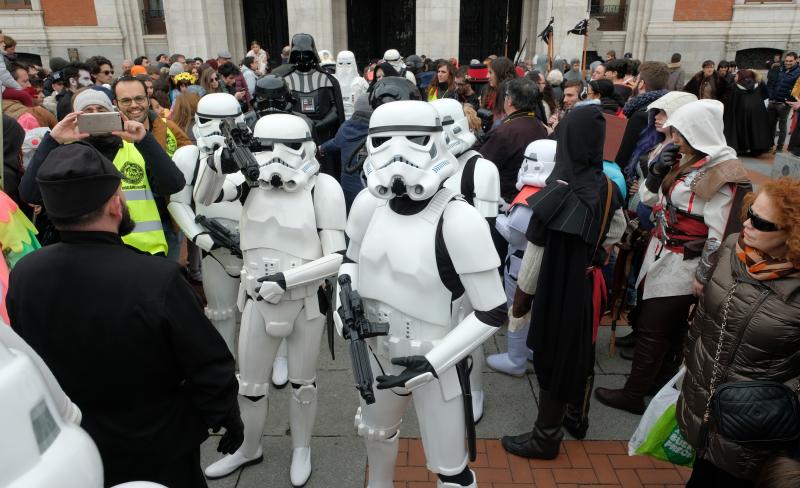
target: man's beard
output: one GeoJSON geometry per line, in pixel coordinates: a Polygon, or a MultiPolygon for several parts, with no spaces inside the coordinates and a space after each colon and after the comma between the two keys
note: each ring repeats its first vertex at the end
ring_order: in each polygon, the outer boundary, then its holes
{"type": "Polygon", "coordinates": [[[121,237],[128,235],[134,230],[136,224],[135,223],[130,216],[130,213],[126,203],[122,211],[122,217],[118,228],[118,232],[121,237]]]}

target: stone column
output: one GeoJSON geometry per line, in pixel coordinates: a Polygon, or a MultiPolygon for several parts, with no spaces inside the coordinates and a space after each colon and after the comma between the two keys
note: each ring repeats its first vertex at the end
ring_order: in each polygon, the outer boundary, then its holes
{"type": "Polygon", "coordinates": [[[215,58],[219,50],[235,50],[235,46],[229,46],[228,29],[225,4],[223,0],[164,0],[165,21],[167,26],[167,34],[169,49],[172,53],[179,53],[189,56],[198,56],[206,58],[215,58]]]}
{"type": "MultiPolygon", "coordinates": [[[[416,53],[425,53],[430,59],[459,57],[459,36],[460,0],[416,0],[416,53]]],[[[400,53],[405,56],[412,53],[400,53]]]]}
{"type": "Polygon", "coordinates": [[[299,33],[307,33],[314,37],[317,50],[326,49],[330,51],[335,55],[334,31],[333,22],[334,18],[333,0],[292,0],[287,2],[287,8],[288,24],[290,36],[299,33]]]}

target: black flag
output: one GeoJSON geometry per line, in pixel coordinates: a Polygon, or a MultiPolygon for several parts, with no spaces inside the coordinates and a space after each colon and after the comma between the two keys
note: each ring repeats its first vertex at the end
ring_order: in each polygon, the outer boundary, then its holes
{"type": "Polygon", "coordinates": [[[568,34],[582,35],[583,36],[587,35],[588,29],[588,20],[584,19],[579,22],[574,28],[568,31],[568,34]]]}
{"type": "Polygon", "coordinates": [[[549,44],[550,38],[550,36],[553,32],[553,27],[554,19],[552,16],[548,24],[543,31],[539,34],[539,38],[543,40],[546,44],[549,44]]]}

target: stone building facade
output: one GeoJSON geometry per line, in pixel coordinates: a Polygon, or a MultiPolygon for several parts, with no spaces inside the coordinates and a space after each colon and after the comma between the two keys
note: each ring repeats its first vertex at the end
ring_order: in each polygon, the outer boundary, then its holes
{"type": "Polygon", "coordinates": [[[687,71],[699,66],[704,59],[764,59],[768,52],[800,48],[800,0],[513,0],[486,2],[479,0],[29,0],[0,0],[0,28],[18,41],[18,52],[40,57],[45,64],[53,56],[84,59],[101,53],[116,63],[144,54],[152,58],[161,53],[179,52],[188,56],[214,57],[219,50],[228,49],[237,59],[243,56],[251,39],[258,39],[274,58],[293,33],[306,32],[314,35],[318,48],[334,52],[349,48],[363,59],[380,57],[387,47],[400,47],[403,55],[414,52],[432,57],[459,57],[462,62],[493,53],[514,55],[524,42],[524,59],[548,50],[538,34],[554,17],[555,53],[565,58],[580,57],[585,38],[565,33],[582,19],[591,16],[588,51],[602,56],[612,48],[620,56],[629,51],[637,59],[667,60],[673,52],[681,52],[687,71]]]}

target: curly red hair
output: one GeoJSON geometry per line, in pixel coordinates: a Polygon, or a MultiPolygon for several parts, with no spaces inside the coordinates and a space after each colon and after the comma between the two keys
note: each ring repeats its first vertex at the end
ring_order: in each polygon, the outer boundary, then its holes
{"type": "Polygon", "coordinates": [[[783,177],[779,179],[771,181],[760,187],[757,193],[751,193],[745,196],[742,208],[743,220],[747,219],[747,210],[759,194],[763,192],[769,195],[773,203],[779,211],[779,215],[775,222],[779,227],[788,233],[787,244],[788,249],[786,258],[793,264],[795,268],[800,269],[800,179],[789,177],[783,177]]]}

